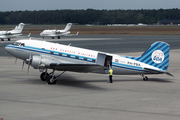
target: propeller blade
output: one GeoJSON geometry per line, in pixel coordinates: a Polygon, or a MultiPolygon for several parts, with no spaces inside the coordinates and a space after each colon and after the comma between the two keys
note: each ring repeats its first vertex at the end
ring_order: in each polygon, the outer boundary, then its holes
{"type": "Polygon", "coordinates": [[[17,62],[17,57],[15,60],[15,65],[17,62]]]}
{"type": "Polygon", "coordinates": [[[32,57],[31,53],[29,57],[29,58],[31,62],[32,57]]]}
{"type": "Polygon", "coordinates": [[[22,70],[23,72],[24,64],[25,60],[24,62],[23,60],[22,70]]]}
{"type": "Polygon", "coordinates": [[[30,64],[28,64],[28,66],[27,75],[29,72],[30,64]]]}
{"type": "Polygon", "coordinates": [[[29,69],[32,61],[32,54],[30,53],[28,65],[27,75],[29,73],[29,69]]]}

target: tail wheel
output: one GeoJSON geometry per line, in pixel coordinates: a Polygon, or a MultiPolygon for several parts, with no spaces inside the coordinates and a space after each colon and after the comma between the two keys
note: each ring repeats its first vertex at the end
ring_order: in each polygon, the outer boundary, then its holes
{"type": "Polygon", "coordinates": [[[143,80],[146,81],[148,81],[148,77],[146,76],[144,76],[143,80]]]}

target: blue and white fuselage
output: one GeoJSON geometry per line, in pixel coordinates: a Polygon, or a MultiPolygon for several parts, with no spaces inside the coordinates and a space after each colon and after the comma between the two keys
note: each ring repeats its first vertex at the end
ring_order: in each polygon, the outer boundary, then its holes
{"type": "Polygon", "coordinates": [[[169,64],[169,50],[170,46],[164,42],[156,42],[150,46],[148,50],[144,52],[144,54],[139,57],[132,57],[124,56],[113,54],[97,51],[91,50],[65,45],[54,43],[44,41],[30,40],[17,40],[14,44],[6,46],[5,49],[7,52],[15,57],[23,60],[34,68],[43,71],[47,69],[51,69],[61,71],[87,72],[99,73],[104,74],[111,68],[113,69],[113,74],[119,75],[146,74],[160,74],[165,73],[169,75],[171,73],[166,72],[168,68],[169,64]]]}

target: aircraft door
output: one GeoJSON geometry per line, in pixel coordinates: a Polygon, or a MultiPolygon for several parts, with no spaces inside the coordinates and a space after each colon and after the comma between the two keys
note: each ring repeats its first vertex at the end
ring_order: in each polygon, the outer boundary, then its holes
{"type": "Polygon", "coordinates": [[[105,61],[106,57],[106,54],[100,53],[99,52],[96,60],[96,64],[103,66],[104,66],[105,61]]]}
{"type": "Polygon", "coordinates": [[[112,63],[112,56],[106,55],[106,57],[104,65],[105,66],[109,69],[110,67],[111,69],[112,63]]]}
{"type": "Polygon", "coordinates": [[[112,56],[107,55],[103,53],[98,53],[97,60],[96,59],[96,64],[100,64],[99,65],[107,67],[109,70],[110,66],[112,66],[112,56]]]}

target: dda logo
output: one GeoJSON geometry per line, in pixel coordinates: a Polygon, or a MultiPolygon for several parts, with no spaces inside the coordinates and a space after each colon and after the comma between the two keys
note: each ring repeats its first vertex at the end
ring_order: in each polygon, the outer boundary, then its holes
{"type": "Polygon", "coordinates": [[[159,63],[163,62],[164,58],[164,53],[160,50],[155,50],[152,54],[152,59],[155,63],[159,63]]]}

